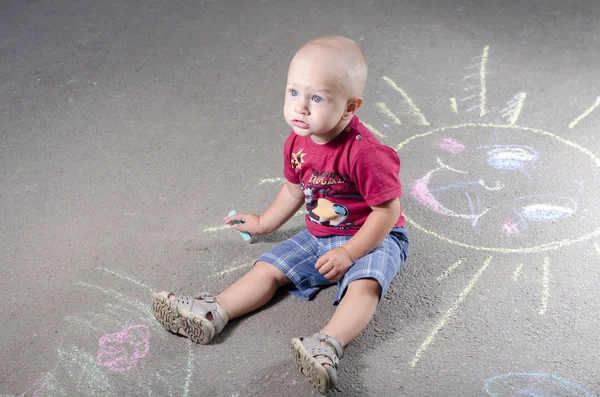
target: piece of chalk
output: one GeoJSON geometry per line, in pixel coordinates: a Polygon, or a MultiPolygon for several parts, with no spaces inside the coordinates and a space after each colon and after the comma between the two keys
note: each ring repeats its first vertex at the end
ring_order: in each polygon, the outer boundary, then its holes
{"type": "MultiPolygon", "coordinates": [[[[245,241],[250,241],[251,239],[251,234],[247,232],[243,231],[238,231],[242,237],[245,241]]],[[[228,216],[231,216],[236,214],[236,212],[235,210],[231,210],[228,214],[228,216]]],[[[233,223],[236,224],[241,224],[244,223],[238,220],[234,220],[233,223]]]]}

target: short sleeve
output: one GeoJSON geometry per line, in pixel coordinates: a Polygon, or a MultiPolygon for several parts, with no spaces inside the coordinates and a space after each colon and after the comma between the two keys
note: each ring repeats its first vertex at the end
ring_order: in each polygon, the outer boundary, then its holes
{"type": "Polygon", "coordinates": [[[293,167],[292,162],[292,151],[295,140],[296,135],[292,132],[288,137],[284,145],[284,165],[283,170],[284,176],[288,182],[295,184],[300,184],[300,180],[293,167]]]}
{"type": "Polygon", "coordinates": [[[359,151],[352,161],[352,178],[361,194],[364,198],[368,205],[372,207],[401,196],[402,192],[401,183],[399,178],[400,166],[400,160],[396,151],[389,147],[381,144],[376,144],[367,146],[359,151]]]}

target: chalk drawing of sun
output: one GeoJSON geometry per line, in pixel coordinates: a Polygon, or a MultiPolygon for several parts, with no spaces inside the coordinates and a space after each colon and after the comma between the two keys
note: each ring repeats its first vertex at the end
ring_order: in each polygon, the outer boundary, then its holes
{"type": "MultiPolygon", "coordinates": [[[[515,281],[533,263],[540,268],[538,305],[535,310],[539,316],[546,316],[553,283],[553,251],[591,241],[600,235],[600,214],[596,209],[599,203],[591,185],[600,178],[600,160],[593,152],[577,143],[565,133],[578,125],[600,105],[600,97],[589,107],[558,133],[519,125],[519,118],[526,105],[527,93],[517,92],[506,104],[495,110],[487,102],[486,74],[490,49],[487,45],[474,64],[469,65],[462,97],[449,97],[448,106],[456,116],[464,116],[471,121],[442,127],[431,126],[426,117],[399,84],[386,75],[382,78],[395,95],[400,93],[400,100],[393,106],[404,108],[400,117],[385,103],[376,103],[377,108],[387,121],[382,127],[363,123],[380,137],[387,138],[386,130],[405,123],[410,124],[417,133],[401,141],[396,147],[402,162],[401,177],[404,189],[403,204],[407,224],[415,237],[428,235],[463,252],[460,257],[449,260],[447,269],[436,278],[441,283],[467,262],[478,261],[475,272],[457,298],[441,310],[442,314],[432,325],[432,331],[427,335],[414,354],[409,366],[414,367],[426,358],[439,333],[460,310],[460,306],[489,266],[493,266],[494,258],[505,255],[518,259],[506,279],[515,281]]],[[[521,382],[556,382],[557,375],[534,374],[510,377],[521,382]]]]}
{"type": "MultiPolygon", "coordinates": [[[[376,135],[398,151],[402,164],[401,175],[404,191],[402,205],[413,240],[426,235],[463,251],[457,258],[448,258],[448,267],[437,276],[435,282],[444,283],[465,267],[476,269],[456,298],[440,308],[441,316],[431,324],[431,331],[425,335],[408,364],[412,369],[428,358],[429,349],[436,344],[438,334],[452,322],[483,274],[502,256],[517,258],[505,280],[516,285],[526,272],[539,278],[539,287],[536,306],[530,309],[541,318],[547,316],[553,286],[557,283],[552,271],[561,263],[551,253],[592,241],[600,235],[600,212],[595,210],[599,204],[591,186],[600,178],[600,159],[590,150],[569,137],[565,132],[573,129],[600,106],[600,97],[589,107],[561,129],[561,133],[519,125],[519,118],[526,105],[527,94],[520,91],[497,109],[488,105],[486,79],[490,47],[486,46],[473,64],[467,66],[463,96],[448,98],[449,109],[456,117],[465,116],[470,121],[446,126],[432,126],[423,113],[398,83],[388,76],[381,77],[394,95],[401,95],[393,107],[403,107],[402,115],[395,114],[385,102],[376,102],[375,107],[386,119],[382,127],[370,125],[363,116],[360,120],[376,135]],[[385,129],[391,131],[405,123],[418,133],[391,145],[385,129]]],[[[577,383],[554,374],[520,371],[497,375],[481,382],[483,391],[492,396],[534,395],[595,396],[577,383]]],[[[396,374],[405,373],[402,369],[381,368],[380,356],[366,358],[376,368],[396,374]]],[[[258,186],[283,184],[286,179],[278,177],[259,180],[258,186]]],[[[396,344],[407,350],[406,341],[386,340],[390,351],[397,351],[396,344]]],[[[228,230],[228,225],[206,227],[203,232],[213,233],[228,230]]],[[[301,166],[303,154],[297,153],[294,165],[301,166]]],[[[223,272],[235,271],[249,265],[242,265],[223,272]]],[[[594,243],[595,250],[600,256],[600,245],[594,243]]],[[[301,209],[295,217],[306,216],[301,209]]],[[[378,387],[393,387],[387,383],[378,387]]]]}

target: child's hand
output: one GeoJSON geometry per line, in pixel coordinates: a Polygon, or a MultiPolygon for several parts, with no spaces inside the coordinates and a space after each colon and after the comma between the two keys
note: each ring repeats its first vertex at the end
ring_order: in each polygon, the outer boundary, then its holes
{"type": "Polygon", "coordinates": [[[350,268],[352,266],[353,262],[348,253],[343,247],[338,247],[330,250],[318,259],[315,265],[315,267],[324,277],[333,282],[336,282],[342,278],[350,268]]]}
{"type": "Polygon", "coordinates": [[[260,222],[260,216],[253,214],[233,214],[235,215],[223,217],[224,222],[231,226],[233,226],[236,230],[243,231],[258,235],[266,233],[261,227],[260,222]],[[243,222],[242,224],[234,224],[233,221],[236,220],[243,222]]]}

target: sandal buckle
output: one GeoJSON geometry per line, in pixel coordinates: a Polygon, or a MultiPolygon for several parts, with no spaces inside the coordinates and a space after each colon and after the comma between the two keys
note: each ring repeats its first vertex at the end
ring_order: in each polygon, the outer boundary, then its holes
{"type": "Polygon", "coordinates": [[[213,303],[215,302],[215,298],[214,296],[209,294],[206,294],[201,296],[204,301],[208,303],[213,303]]]}

